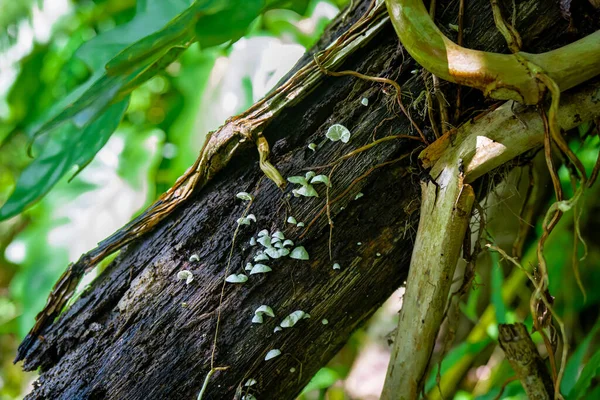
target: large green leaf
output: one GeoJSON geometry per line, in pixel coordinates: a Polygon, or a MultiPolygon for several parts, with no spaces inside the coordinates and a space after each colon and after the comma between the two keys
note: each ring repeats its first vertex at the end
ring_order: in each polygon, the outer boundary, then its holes
{"type": "Polygon", "coordinates": [[[568,400],[576,400],[581,398],[585,396],[591,384],[593,379],[597,378],[600,374],[600,350],[598,350],[591,358],[584,367],[578,380],[574,387],[568,395],[568,400]]]}
{"type": "Polygon", "coordinates": [[[579,374],[580,367],[583,363],[584,358],[593,339],[600,328],[600,318],[591,330],[570,357],[566,365],[563,378],[561,382],[561,393],[569,394],[575,385],[579,374]]]}
{"type": "Polygon", "coordinates": [[[23,171],[19,178],[15,189],[8,200],[0,209],[0,220],[8,218],[17,214],[35,202],[48,192],[63,176],[76,167],[80,169],[91,161],[97,152],[102,148],[116,128],[128,104],[128,98],[113,105],[97,119],[82,130],[73,124],[67,124],[53,132],[50,136],[40,155],[23,171]]]}

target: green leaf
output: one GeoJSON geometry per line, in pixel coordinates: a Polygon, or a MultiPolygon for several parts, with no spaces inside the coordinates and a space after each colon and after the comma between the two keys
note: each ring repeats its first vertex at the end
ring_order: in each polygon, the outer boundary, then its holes
{"type": "Polygon", "coordinates": [[[15,189],[5,204],[0,209],[0,221],[9,218],[19,213],[37,201],[43,196],[66,174],[76,166],[80,170],[91,161],[97,152],[102,148],[118,125],[128,104],[128,100],[124,100],[112,106],[101,116],[82,130],[71,123],[50,134],[48,141],[39,156],[23,171],[18,180],[15,189]]]}
{"type": "Polygon", "coordinates": [[[106,63],[112,59],[120,52],[132,44],[155,32],[159,28],[167,24],[180,13],[190,6],[190,0],[163,0],[159,1],[137,0],[135,17],[129,22],[102,33],[86,42],[76,51],[75,55],[87,64],[93,71],[104,70],[106,63]]]}
{"type": "Polygon", "coordinates": [[[579,345],[575,351],[574,351],[566,365],[561,385],[561,392],[569,395],[573,388],[575,387],[580,370],[584,358],[593,339],[600,328],[600,319],[599,319],[585,338],[579,345]]]}
{"type": "Polygon", "coordinates": [[[202,48],[220,45],[231,41],[235,41],[242,37],[247,31],[250,25],[260,14],[263,8],[264,0],[245,0],[242,4],[235,1],[222,2],[227,4],[220,10],[210,15],[203,16],[197,21],[195,31],[198,40],[202,48]]]}
{"type": "Polygon", "coordinates": [[[337,380],[342,379],[342,376],[338,372],[331,368],[326,367],[319,370],[310,381],[304,389],[302,393],[306,393],[315,390],[322,389],[326,389],[333,385],[337,380]]]}
{"type": "Polygon", "coordinates": [[[593,379],[597,378],[600,374],[600,350],[598,350],[592,357],[588,362],[583,369],[579,378],[573,389],[568,396],[568,400],[577,400],[585,395],[593,379]]]}

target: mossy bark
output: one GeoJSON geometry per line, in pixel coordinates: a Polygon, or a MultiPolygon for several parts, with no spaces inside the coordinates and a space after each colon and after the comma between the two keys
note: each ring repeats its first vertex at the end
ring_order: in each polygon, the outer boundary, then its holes
{"type": "MultiPolygon", "coordinates": [[[[234,398],[237,387],[251,377],[258,381],[252,393],[261,399],[293,399],[316,371],[341,348],[348,338],[406,278],[419,214],[419,174],[416,141],[400,140],[383,143],[342,163],[332,176],[331,199],[347,191],[330,209],[334,226],[331,239],[332,260],[329,256],[329,227],[325,213],[317,217],[325,202],[324,186],[318,187],[320,198],[290,198],[288,207],[285,197],[292,187],[283,193],[261,172],[256,151],[251,144],[213,180],[152,233],[127,248],[68,310],[37,341],[25,358],[26,369],[42,368],[41,376],[29,398],[74,399],[110,398],[115,399],[194,398],[209,370],[221,290],[237,221],[247,205],[234,197],[240,190],[252,193],[256,198],[249,211],[257,216],[257,223],[241,228],[234,245],[230,272],[240,273],[255,251],[247,241],[261,229],[278,230],[309,251],[310,261],[272,261],[273,272],[251,279],[244,285],[225,285],[214,365],[230,367],[212,375],[204,399],[234,398]],[[301,309],[313,317],[275,334],[273,329],[287,314],[301,309]],[[250,324],[255,309],[263,304],[271,306],[278,317],[260,325],[250,324]],[[307,232],[284,222],[289,214],[307,224],[316,217],[316,221],[307,232]],[[189,285],[175,279],[178,271],[189,269],[196,279],[189,285]],[[282,349],[282,356],[265,362],[264,355],[272,348],[282,349]],[[410,153],[414,156],[379,168],[374,168],[410,153]],[[191,254],[198,254],[200,262],[189,262],[191,254]],[[341,270],[332,270],[333,262],[341,264],[341,270]],[[365,195],[354,201],[359,191],[365,195]]],[[[312,94],[274,119],[264,133],[271,145],[272,162],[284,176],[304,174],[306,168],[326,164],[382,135],[415,133],[394,104],[395,96],[380,85],[350,77],[328,77],[312,94]],[[344,124],[353,134],[349,144],[329,142],[324,133],[334,123],[344,124]],[[320,145],[316,153],[306,148],[309,143],[320,145]],[[370,99],[367,107],[360,104],[363,97],[370,99]]],[[[418,66],[401,48],[390,24],[375,39],[348,59],[341,68],[392,79],[402,83],[404,103],[408,107],[424,88],[419,74],[410,73],[418,66]]],[[[527,51],[541,52],[575,40],[555,3],[527,0],[518,3],[517,26],[527,51]]],[[[486,50],[504,51],[504,39],[495,28],[488,0],[469,1],[465,18],[465,46],[486,50]]],[[[364,0],[344,20],[337,18],[314,50],[300,61],[300,65],[342,33],[365,11],[370,1],[364,0]]],[[[463,103],[467,118],[487,106],[478,91],[465,89],[463,103]]],[[[458,2],[439,1],[440,26],[444,30],[457,19],[458,2]]],[[[411,113],[421,127],[429,125],[417,115],[423,104],[411,113]]],[[[445,86],[448,102],[453,103],[453,90],[445,86]]]]}

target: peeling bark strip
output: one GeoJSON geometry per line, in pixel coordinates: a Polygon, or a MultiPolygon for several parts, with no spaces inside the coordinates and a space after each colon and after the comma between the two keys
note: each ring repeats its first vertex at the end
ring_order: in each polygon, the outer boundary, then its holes
{"type": "MultiPolygon", "coordinates": [[[[333,260],[329,260],[329,228],[323,215],[300,241],[301,229],[285,222],[290,215],[307,224],[324,205],[325,190],[316,186],[321,198],[291,198],[289,211],[282,192],[261,174],[255,149],[245,148],[201,191],[196,193],[153,231],[130,245],[56,323],[44,332],[44,340],[35,341],[25,356],[26,369],[42,368],[42,374],[30,398],[67,399],[148,399],[195,398],[209,370],[219,297],[236,223],[247,205],[234,196],[243,190],[256,197],[249,211],[257,216],[257,223],[241,227],[231,261],[232,273],[240,273],[257,251],[247,243],[262,229],[281,230],[288,238],[307,249],[311,260],[273,260],[271,273],[251,276],[244,285],[226,284],[216,351],[216,366],[230,367],[211,376],[204,399],[230,399],[249,377],[258,380],[251,393],[260,399],[292,399],[322,365],[337,352],[347,339],[406,278],[419,205],[418,177],[411,175],[400,161],[377,170],[356,183],[356,179],[383,162],[390,162],[417,149],[413,140],[397,140],[378,145],[343,162],[333,175],[329,198],[335,198],[353,184],[352,189],[330,208],[334,225],[332,241],[333,260]],[[280,332],[273,332],[274,327],[294,310],[303,310],[313,317],[280,332]],[[256,309],[263,304],[273,307],[276,317],[261,324],[250,323],[256,309]],[[189,285],[177,280],[177,272],[188,269],[195,278],[189,285]],[[281,349],[280,356],[264,362],[265,355],[271,349],[281,349]],[[353,200],[358,191],[365,193],[359,200],[353,200]],[[197,254],[199,261],[190,261],[191,254],[197,254]],[[341,270],[333,270],[333,263],[340,263],[341,270]],[[326,317],[328,325],[319,323],[326,317]]],[[[328,164],[346,153],[371,142],[373,133],[378,137],[412,132],[408,120],[389,111],[395,95],[384,95],[381,85],[350,78],[326,77],[319,89],[273,119],[263,133],[271,145],[272,162],[284,177],[302,174],[311,166],[328,164]],[[348,127],[353,135],[348,145],[329,141],[324,134],[334,122],[348,127]],[[309,142],[318,144],[316,153],[307,148],[309,142]],[[363,97],[370,99],[367,107],[360,104],[363,97]]],[[[380,33],[339,68],[401,81],[406,106],[424,90],[419,77],[409,73],[417,66],[401,49],[389,24],[380,33]]],[[[541,51],[564,44],[567,23],[562,21],[557,3],[531,0],[520,2],[517,27],[528,51],[541,51]]],[[[504,39],[495,29],[488,0],[476,0],[468,3],[465,25],[471,27],[465,46],[493,51],[504,50],[504,39]]],[[[334,22],[315,51],[326,47],[364,13],[370,1],[361,1],[346,20],[334,22]]],[[[439,25],[453,24],[459,2],[441,2],[439,25]]],[[[484,109],[479,93],[472,92],[464,97],[464,108],[484,109]]],[[[300,62],[298,69],[312,59],[311,53],[300,62]]]]}
{"type": "Polygon", "coordinates": [[[498,327],[498,338],[500,346],[503,350],[507,359],[512,367],[526,392],[529,399],[538,400],[544,400],[551,399],[554,392],[554,385],[546,366],[530,336],[525,325],[521,323],[515,324],[500,324],[498,327]]]}

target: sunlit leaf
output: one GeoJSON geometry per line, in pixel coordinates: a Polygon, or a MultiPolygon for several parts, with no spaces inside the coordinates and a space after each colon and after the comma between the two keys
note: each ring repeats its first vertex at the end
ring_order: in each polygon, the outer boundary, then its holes
{"type": "Polygon", "coordinates": [[[112,106],[101,116],[82,130],[70,123],[52,133],[41,153],[35,159],[21,174],[14,190],[10,197],[0,210],[0,220],[6,219],[19,213],[42,197],[66,174],[76,166],[80,169],[89,163],[108,140],[116,128],[128,104],[128,100],[124,100],[112,106]]]}

